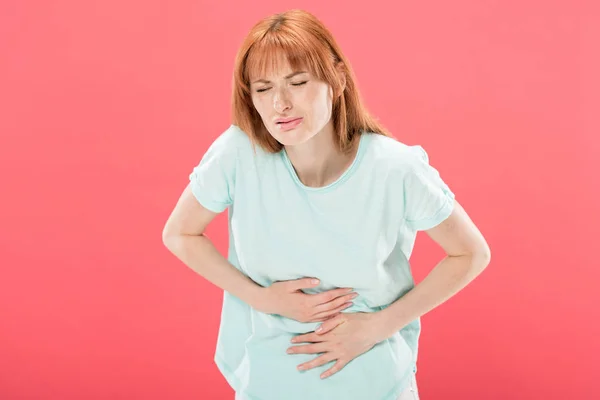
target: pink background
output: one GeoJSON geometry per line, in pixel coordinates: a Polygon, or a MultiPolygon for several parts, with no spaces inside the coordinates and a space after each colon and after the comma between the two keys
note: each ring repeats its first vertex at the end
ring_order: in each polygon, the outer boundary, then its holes
{"type": "MultiPolygon", "coordinates": [[[[597,368],[600,352],[598,232],[600,183],[599,96],[599,13],[590,4],[548,1],[369,1],[369,5],[318,1],[211,2],[207,1],[3,1],[0,5],[0,254],[0,399],[232,399],[233,393],[212,362],[220,314],[221,292],[174,258],[161,243],[161,230],[190,173],[212,140],[228,126],[231,72],[236,49],[251,26],[266,15],[296,7],[314,12],[332,31],[352,63],[367,106],[403,143],[421,144],[490,243],[493,256],[489,268],[460,294],[424,317],[418,376],[422,399],[600,399],[597,368]]],[[[424,233],[419,235],[412,263],[419,281],[444,255],[424,233]]],[[[219,250],[227,250],[225,213],[208,229],[219,250]]]]}

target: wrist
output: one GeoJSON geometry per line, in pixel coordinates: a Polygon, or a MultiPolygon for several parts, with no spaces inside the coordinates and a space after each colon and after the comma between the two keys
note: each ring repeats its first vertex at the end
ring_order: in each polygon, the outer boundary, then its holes
{"type": "Polygon", "coordinates": [[[386,310],[382,310],[376,312],[372,314],[372,323],[374,327],[375,336],[378,343],[387,339],[394,335],[394,334],[401,329],[396,329],[393,321],[385,311],[386,310]]]}
{"type": "Polygon", "coordinates": [[[260,312],[268,314],[272,313],[272,303],[269,299],[269,294],[268,287],[264,287],[257,285],[254,289],[250,295],[250,301],[248,302],[250,306],[260,312]]]}

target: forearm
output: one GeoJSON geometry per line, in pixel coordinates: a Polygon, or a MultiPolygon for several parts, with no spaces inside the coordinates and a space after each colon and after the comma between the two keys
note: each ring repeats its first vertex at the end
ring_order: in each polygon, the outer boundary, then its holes
{"type": "Polygon", "coordinates": [[[391,336],[412,321],[430,311],[450,298],[463,288],[483,271],[489,263],[489,258],[483,255],[464,255],[462,256],[448,256],[441,260],[424,279],[409,292],[385,309],[377,313],[376,317],[381,330],[382,340],[391,336]]]}
{"type": "Polygon", "coordinates": [[[178,235],[167,238],[164,241],[165,246],[178,258],[187,266],[207,280],[222,289],[232,294],[253,307],[257,305],[263,287],[256,283],[236,268],[223,257],[214,246],[208,237],[204,235],[178,235]]]}

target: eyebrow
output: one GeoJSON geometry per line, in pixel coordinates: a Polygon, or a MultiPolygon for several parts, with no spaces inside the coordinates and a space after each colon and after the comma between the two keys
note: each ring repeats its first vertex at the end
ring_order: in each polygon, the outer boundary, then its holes
{"type": "MultiPolygon", "coordinates": [[[[307,71],[296,71],[298,72],[294,72],[284,77],[285,79],[289,79],[295,76],[300,74],[307,73],[307,71]]],[[[260,79],[253,82],[251,83],[270,83],[270,81],[264,79],[260,79]]]]}

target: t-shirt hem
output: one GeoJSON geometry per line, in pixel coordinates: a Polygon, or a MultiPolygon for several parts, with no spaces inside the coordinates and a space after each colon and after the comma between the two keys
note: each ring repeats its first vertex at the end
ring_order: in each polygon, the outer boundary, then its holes
{"type": "Polygon", "coordinates": [[[204,207],[210,211],[216,213],[220,213],[224,211],[229,205],[229,204],[218,202],[213,201],[209,199],[203,193],[202,195],[202,190],[197,188],[192,184],[192,192],[197,201],[204,207]]]}
{"type": "MultiPolygon", "coordinates": [[[[217,354],[214,358],[215,363],[222,374],[230,386],[235,392],[239,391],[241,387],[241,383],[234,373],[232,368],[229,367],[225,361],[221,359],[217,354]]],[[[244,400],[261,400],[261,399],[248,393],[244,393],[244,400]]]]}
{"type": "Polygon", "coordinates": [[[453,210],[455,195],[451,192],[447,192],[444,203],[438,212],[433,216],[429,218],[421,220],[416,221],[412,221],[408,220],[406,221],[416,230],[427,230],[432,228],[438,225],[442,222],[449,217],[453,210]]]}
{"type": "MultiPolygon", "coordinates": [[[[241,387],[241,383],[227,363],[215,354],[214,361],[220,371],[234,392],[238,392],[241,387]]],[[[407,371],[399,382],[380,400],[396,400],[401,393],[408,387],[412,374],[416,373],[416,362],[407,371]]],[[[244,400],[263,400],[258,397],[244,392],[244,400]]]]}

